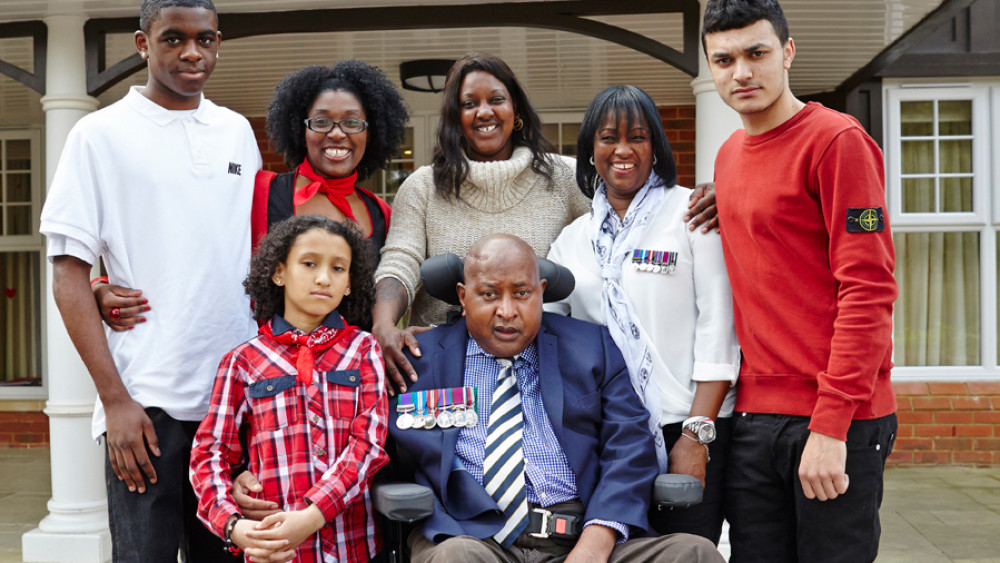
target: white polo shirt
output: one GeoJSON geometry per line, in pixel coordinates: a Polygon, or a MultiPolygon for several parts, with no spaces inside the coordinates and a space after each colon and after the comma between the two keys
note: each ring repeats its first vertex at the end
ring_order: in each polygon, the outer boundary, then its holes
{"type": "MultiPolygon", "coordinates": [[[[145,407],[160,407],[177,420],[200,421],[207,412],[210,391],[221,357],[257,332],[242,284],[250,268],[250,218],[254,178],[262,162],[253,131],[245,117],[203,98],[195,111],[170,111],[142,96],[140,87],[133,87],[123,99],[80,120],[70,132],[42,211],[40,232],[48,237],[48,256],[71,255],[93,264],[99,255],[104,261],[111,283],[142,290],[152,309],[144,314],[148,321],[124,332],[107,331],[110,349],[122,381],[132,397],[145,407]]],[[[105,414],[98,398],[92,426],[95,439],[105,431],[105,414]]]]}
{"type": "MultiPolygon", "coordinates": [[[[651,353],[655,380],[661,392],[661,425],[676,423],[688,418],[698,381],[723,381],[735,384],[738,377],[740,353],[734,325],[732,295],[718,232],[704,233],[689,231],[683,220],[690,192],[680,187],[669,188],[657,216],[649,223],[640,243],[643,250],[678,252],[676,270],[670,274],[634,270],[629,262],[623,265],[623,287],[652,343],[651,353]]],[[[545,305],[546,310],[605,325],[602,307],[603,277],[591,244],[590,214],[586,214],[565,227],[551,247],[547,258],[570,269],[576,280],[574,291],[563,301],[545,305]]],[[[731,416],[735,402],[735,389],[730,389],[718,416],[731,416]]]]}

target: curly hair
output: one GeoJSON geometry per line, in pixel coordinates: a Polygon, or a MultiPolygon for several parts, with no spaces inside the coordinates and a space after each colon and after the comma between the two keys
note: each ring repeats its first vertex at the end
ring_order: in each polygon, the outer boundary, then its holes
{"type": "Polygon", "coordinates": [[[401,94],[383,71],[358,59],[348,59],[331,66],[308,66],[288,75],[276,85],[274,95],[268,107],[266,130],[275,151],[283,156],[286,165],[295,169],[307,156],[304,121],[312,105],[320,94],[327,91],[343,90],[355,96],[362,105],[368,125],[367,143],[364,154],[357,167],[359,181],[366,178],[374,171],[385,166],[394,155],[405,138],[405,126],[409,116],[401,94]]]}
{"type": "Polygon", "coordinates": [[[243,284],[246,292],[254,303],[254,318],[259,321],[266,321],[284,312],[284,289],[274,283],[273,278],[279,263],[284,263],[299,236],[313,229],[320,229],[343,238],[351,248],[351,260],[349,272],[351,293],[342,299],[337,310],[350,325],[362,326],[374,305],[374,274],[377,258],[371,244],[357,228],[348,223],[343,223],[318,215],[305,215],[290,218],[273,226],[261,243],[259,251],[252,259],[250,273],[243,284]]]}
{"type": "Polygon", "coordinates": [[[644,90],[632,85],[611,86],[597,94],[590,104],[583,119],[577,142],[576,180],[581,192],[588,198],[593,198],[598,176],[595,165],[591,163],[594,155],[595,139],[598,129],[612,116],[618,126],[624,119],[630,127],[637,123],[644,125],[649,132],[653,155],[656,161],[652,168],[668,187],[675,186],[677,179],[675,163],[670,145],[662,126],[662,121],[654,101],[644,90]]]}
{"type": "Polygon", "coordinates": [[[443,198],[449,199],[453,196],[460,200],[460,188],[468,176],[467,142],[463,134],[460,103],[461,85],[468,74],[475,71],[484,71],[494,76],[503,83],[510,95],[516,112],[523,122],[523,128],[512,132],[512,145],[529,147],[533,156],[531,167],[534,172],[546,178],[549,190],[553,187],[552,177],[554,169],[552,157],[547,154],[556,150],[543,136],[540,119],[528,100],[527,95],[508,65],[497,56],[486,53],[470,53],[457,60],[448,72],[444,89],[436,142],[433,153],[432,166],[435,189],[443,198]]]}

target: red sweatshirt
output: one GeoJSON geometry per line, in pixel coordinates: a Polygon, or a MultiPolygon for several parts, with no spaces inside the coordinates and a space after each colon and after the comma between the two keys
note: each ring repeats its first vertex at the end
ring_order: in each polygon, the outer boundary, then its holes
{"type": "Polygon", "coordinates": [[[723,247],[733,292],[736,327],[743,354],[736,407],[737,411],[810,416],[810,429],[845,441],[851,419],[873,419],[895,412],[895,396],[890,384],[892,323],[892,305],[898,293],[893,273],[894,249],[886,218],[883,161],[880,149],[854,118],[811,102],[788,121],[766,133],[749,137],[742,129],[730,136],[716,158],[715,177],[723,247]]]}

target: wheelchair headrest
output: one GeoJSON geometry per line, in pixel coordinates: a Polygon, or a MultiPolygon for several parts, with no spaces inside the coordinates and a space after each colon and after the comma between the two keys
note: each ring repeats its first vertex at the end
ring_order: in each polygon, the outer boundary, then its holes
{"type": "MultiPolygon", "coordinates": [[[[453,305],[460,305],[456,285],[464,280],[464,260],[454,254],[447,253],[434,256],[425,260],[421,267],[421,274],[423,286],[429,295],[453,305]]],[[[546,288],[543,294],[543,302],[552,302],[561,300],[569,296],[575,287],[575,278],[569,269],[544,258],[538,258],[539,271],[540,279],[547,280],[546,288]]]]}

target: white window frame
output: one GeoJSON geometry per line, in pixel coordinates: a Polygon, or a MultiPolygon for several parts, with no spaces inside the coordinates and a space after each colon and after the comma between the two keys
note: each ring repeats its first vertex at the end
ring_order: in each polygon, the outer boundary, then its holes
{"type": "MultiPolygon", "coordinates": [[[[542,125],[561,125],[565,124],[582,125],[582,121],[585,115],[585,110],[557,110],[553,111],[544,111],[538,112],[542,125]]],[[[554,139],[548,139],[558,150],[566,140],[554,139]]],[[[571,144],[576,145],[576,139],[569,139],[571,144]]],[[[562,127],[560,127],[560,135],[562,131],[562,127]]]]}
{"type": "Polygon", "coordinates": [[[901,170],[900,101],[929,101],[972,100],[973,140],[973,186],[992,185],[994,193],[1000,186],[1000,160],[1000,79],[971,78],[945,81],[921,80],[884,80],[883,85],[885,146],[884,151],[887,192],[886,196],[891,227],[894,233],[919,232],[976,232],[980,234],[980,364],[964,366],[898,366],[893,369],[893,381],[929,381],[933,380],[992,381],[1000,380],[1000,368],[997,361],[997,268],[996,247],[1000,229],[1000,193],[991,194],[987,188],[974,191],[973,212],[955,213],[902,213],[901,170]],[[977,129],[985,125],[985,131],[977,129]]]}
{"type": "MultiPolygon", "coordinates": [[[[37,252],[39,256],[40,273],[39,278],[44,296],[48,294],[48,283],[44,237],[39,232],[41,210],[43,203],[43,188],[42,137],[41,130],[37,128],[9,129],[0,130],[0,140],[29,140],[31,145],[31,212],[30,216],[31,224],[30,235],[0,235],[0,252],[37,252]]],[[[42,385],[33,387],[0,387],[0,400],[43,400],[48,397],[47,384],[48,384],[46,354],[47,345],[45,324],[47,317],[46,313],[48,298],[41,299],[39,318],[34,322],[40,324],[39,347],[42,385]]],[[[1,153],[0,158],[6,158],[1,153]]]]}

